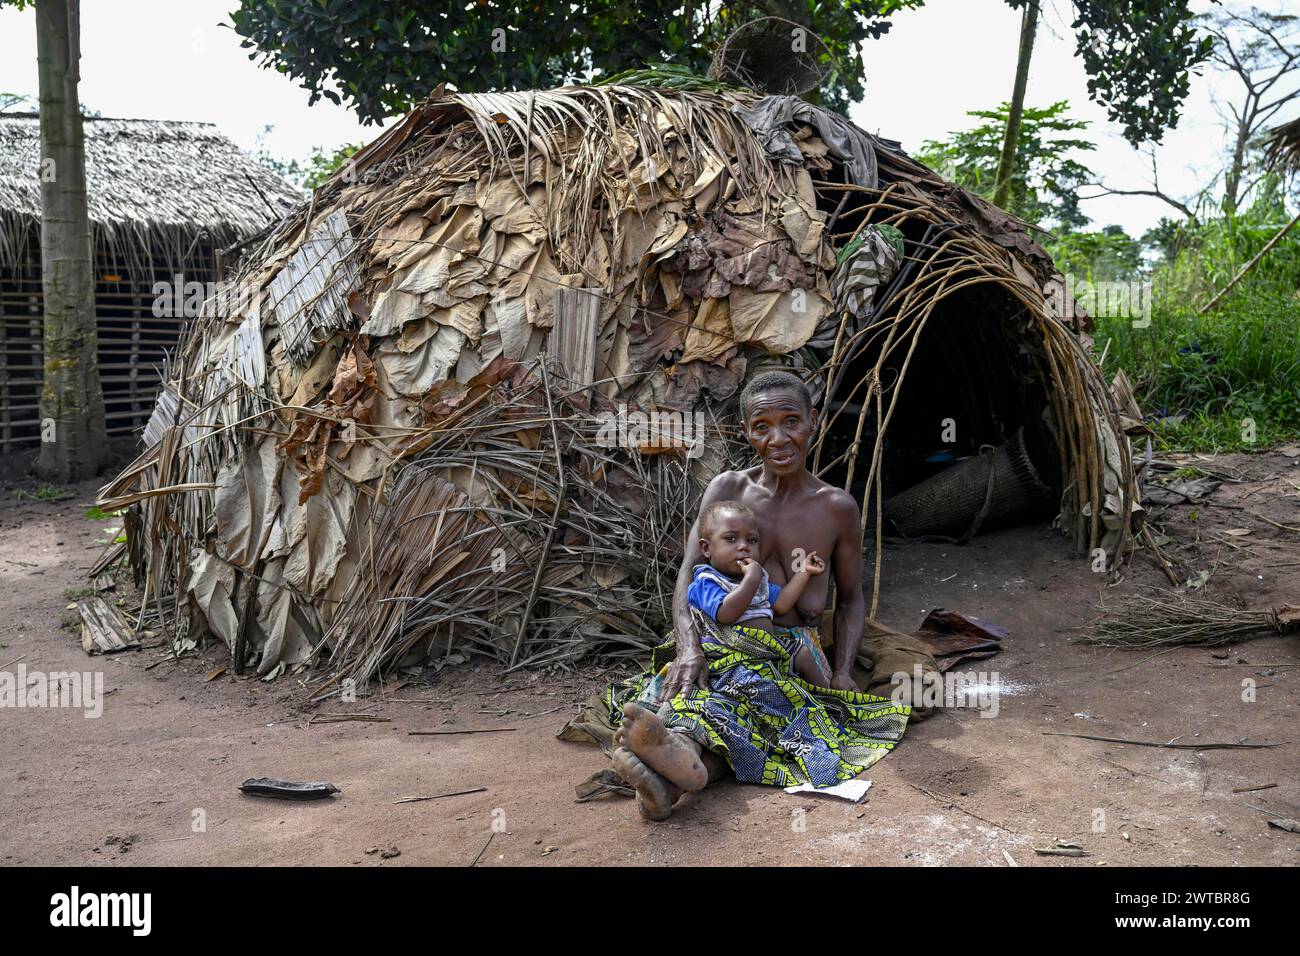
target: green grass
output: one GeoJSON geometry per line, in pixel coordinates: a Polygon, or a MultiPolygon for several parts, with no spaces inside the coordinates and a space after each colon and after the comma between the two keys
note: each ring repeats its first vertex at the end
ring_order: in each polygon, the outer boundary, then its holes
{"type": "Polygon", "coordinates": [[[1215,452],[1267,446],[1294,440],[1300,435],[1300,303],[1292,292],[1261,284],[1230,297],[1211,314],[1198,315],[1194,306],[1156,299],[1149,328],[1134,328],[1130,319],[1098,318],[1094,341],[1098,356],[1105,352],[1104,369],[1109,377],[1122,367],[1135,384],[1142,411],[1148,415],[1185,416],[1182,422],[1163,421],[1153,426],[1163,448],[1215,452]]]}
{"type": "Polygon", "coordinates": [[[85,514],[88,519],[102,521],[118,517],[125,513],[125,509],[120,509],[112,511],[105,511],[96,505],[88,509],[85,514]]]}
{"type": "Polygon", "coordinates": [[[1127,270],[1108,259],[1107,246],[1065,245],[1058,251],[1063,263],[1080,275],[1100,271],[1100,278],[1150,282],[1153,290],[1150,326],[1136,329],[1129,318],[1097,317],[1094,337],[1097,356],[1105,354],[1104,369],[1109,377],[1122,367],[1134,384],[1139,405],[1148,419],[1182,417],[1182,422],[1157,421],[1152,426],[1163,449],[1219,452],[1288,443],[1300,438],[1300,232],[1295,231],[1269,251],[1211,312],[1202,316],[1197,311],[1230,282],[1294,214],[1278,180],[1270,179],[1260,188],[1257,199],[1239,212],[1182,224],[1147,248],[1160,254],[1153,267],[1127,270]]]}
{"type": "Polygon", "coordinates": [[[49,484],[43,484],[30,491],[21,488],[13,490],[13,496],[17,498],[47,502],[55,502],[76,496],[74,491],[49,484]]]}

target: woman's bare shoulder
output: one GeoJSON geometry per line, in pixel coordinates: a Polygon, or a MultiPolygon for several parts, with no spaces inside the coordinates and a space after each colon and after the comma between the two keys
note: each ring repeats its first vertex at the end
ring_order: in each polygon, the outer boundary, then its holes
{"type": "Polygon", "coordinates": [[[711,480],[705,492],[704,498],[709,501],[740,498],[744,490],[753,480],[750,470],[722,471],[711,480]]]}
{"type": "Polygon", "coordinates": [[[835,514],[856,519],[860,517],[860,513],[857,501],[844,489],[822,481],[816,493],[819,500],[823,502],[835,514]]]}

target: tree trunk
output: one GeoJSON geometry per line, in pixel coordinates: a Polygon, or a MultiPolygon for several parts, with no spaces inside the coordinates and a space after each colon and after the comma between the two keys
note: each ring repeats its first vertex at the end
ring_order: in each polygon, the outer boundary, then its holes
{"type": "Polygon", "coordinates": [[[79,0],[41,0],[36,6],[41,157],[41,244],[44,309],[43,348],[44,372],[40,405],[42,446],[35,470],[43,477],[64,482],[93,476],[108,460],[103,397],[97,363],[91,238],[88,217],[82,120],[78,94],[79,70],[79,0]]]}
{"type": "Polygon", "coordinates": [[[1250,132],[1250,122],[1247,118],[1250,107],[1249,101],[1239,123],[1230,164],[1225,175],[1225,190],[1222,206],[1223,211],[1231,217],[1237,210],[1239,189],[1244,170],[1246,147],[1250,132]]]}
{"type": "Polygon", "coordinates": [[[1024,106],[1026,87],[1039,13],[1039,0],[1029,0],[1023,12],[1017,65],[1005,136],[995,178],[994,204],[1002,208],[1006,208],[1015,169],[1015,164],[1024,106]]]}

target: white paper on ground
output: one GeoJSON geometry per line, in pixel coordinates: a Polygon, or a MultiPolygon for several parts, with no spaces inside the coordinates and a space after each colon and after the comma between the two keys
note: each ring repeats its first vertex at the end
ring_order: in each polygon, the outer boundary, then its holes
{"type": "Polygon", "coordinates": [[[809,793],[822,794],[836,797],[856,803],[861,801],[871,786],[871,781],[854,779],[828,787],[818,788],[808,783],[785,788],[785,792],[790,794],[803,793],[809,793]]]}

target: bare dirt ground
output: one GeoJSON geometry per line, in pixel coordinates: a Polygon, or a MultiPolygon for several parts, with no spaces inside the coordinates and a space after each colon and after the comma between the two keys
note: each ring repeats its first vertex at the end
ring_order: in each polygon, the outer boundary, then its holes
{"type": "MultiPolygon", "coordinates": [[[[687,799],[667,824],[647,825],[624,797],[576,804],[573,786],[605,764],[597,748],[557,741],[553,733],[606,674],[500,676],[486,664],[455,669],[354,704],[310,705],[299,682],[205,677],[228,660],[220,644],[174,663],[163,646],[92,659],[83,654],[67,608],[115,523],[87,519],[93,485],[53,504],[16,497],[10,484],[0,492],[0,670],[103,670],[107,697],[99,720],[72,709],[0,709],[0,864],[319,864],[377,866],[416,864],[971,864],[1032,866],[1297,864],[1300,836],[1267,826],[1270,817],[1300,817],[1300,775],[1296,774],[1300,637],[1269,637],[1217,651],[1185,647],[1165,654],[1110,651],[1071,641],[1103,600],[1113,601],[1139,586],[1168,584],[1150,552],[1137,554],[1120,585],[1109,588],[1053,531],[1025,528],[983,535],[967,548],[916,543],[887,551],[880,620],[909,631],[936,605],[1004,624],[1011,632],[1000,656],[963,667],[999,672],[1003,688],[996,718],[953,709],[910,727],[903,743],[868,774],[874,785],[861,806],[728,782],[687,799]],[[244,797],[235,788],[253,776],[332,781],[343,792],[330,801],[301,804],[244,797]],[[1157,741],[1281,743],[1275,749],[1206,751],[1158,749],[1043,735],[1052,731],[1157,741]],[[390,722],[307,723],[318,712],[370,712],[390,722]],[[1037,857],[1032,851],[1060,839],[1080,844],[1086,857],[1037,857]],[[496,733],[411,737],[409,730],[508,728],[496,733]],[[485,791],[422,802],[394,801],[478,787],[485,791]],[[1244,679],[1255,681],[1257,698],[1243,701],[1244,679]],[[401,851],[386,859],[372,847],[401,851]]],[[[1254,607],[1300,598],[1300,494],[1297,458],[1270,452],[1191,461],[1228,479],[1206,502],[1152,509],[1154,524],[1172,539],[1162,548],[1183,580],[1209,570],[1208,595],[1254,607]]]]}

